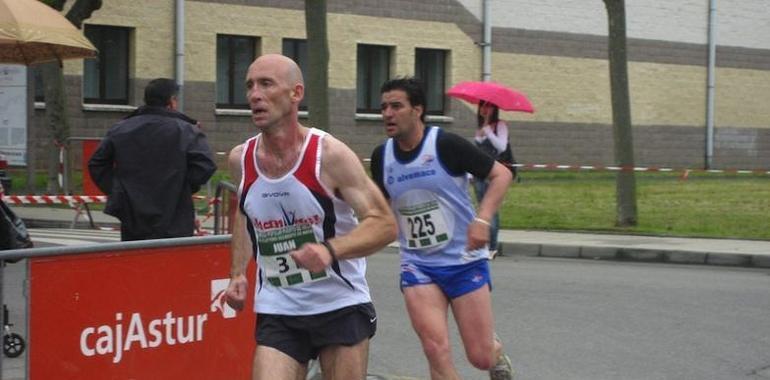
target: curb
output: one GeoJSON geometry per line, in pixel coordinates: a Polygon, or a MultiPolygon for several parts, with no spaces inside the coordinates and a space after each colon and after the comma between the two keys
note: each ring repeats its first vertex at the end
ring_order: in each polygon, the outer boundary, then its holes
{"type": "MultiPolygon", "coordinates": [[[[69,229],[72,225],[72,221],[52,220],[28,218],[23,218],[24,223],[27,228],[65,228],[69,229]]],[[[90,223],[86,221],[77,221],[74,226],[75,229],[83,229],[92,230],[90,223]]],[[[97,226],[106,227],[113,227],[119,229],[120,225],[119,223],[101,222],[94,222],[97,226]]]]}
{"type": "Polygon", "coordinates": [[[663,250],[605,246],[600,247],[592,246],[570,246],[551,244],[513,243],[501,242],[501,250],[504,255],[538,257],[566,258],[604,260],[669,263],[680,264],[691,264],[744,267],[770,268],[770,256],[762,255],[709,252],[700,252],[669,250],[663,250]]]}
{"type": "MultiPolygon", "coordinates": [[[[32,218],[23,218],[26,228],[55,228],[70,229],[72,226],[72,221],[38,219],[32,218]]],[[[120,230],[120,223],[100,221],[96,221],[93,223],[99,227],[103,227],[120,230]]],[[[88,221],[79,221],[74,224],[74,229],[94,230],[88,221]]],[[[204,229],[213,229],[213,224],[210,225],[205,223],[203,224],[204,229]]]]}
{"type": "MultiPolygon", "coordinates": [[[[595,246],[505,242],[500,241],[502,255],[519,256],[584,259],[641,262],[650,262],[678,264],[765,268],[770,268],[770,255],[710,252],[697,252],[682,250],[675,250],[632,248],[620,246],[595,246]]],[[[37,219],[39,218],[24,218],[25,225],[29,228],[71,228],[72,221],[37,219]]],[[[103,227],[109,227],[120,228],[120,223],[98,222],[96,224],[103,227]]],[[[75,224],[75,228],[90,229],[90,224],[85,221],[79,221],[75,224]]],[[[398,245],[396,241],[389,245],[394,252],[398,253],[398,245]]]]}

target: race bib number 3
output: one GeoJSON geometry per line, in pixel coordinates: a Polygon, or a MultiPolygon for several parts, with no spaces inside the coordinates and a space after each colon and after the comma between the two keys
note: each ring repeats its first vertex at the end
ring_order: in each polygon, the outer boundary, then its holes
{"type": "Polygon", "coordinates": [[[269,283],[274,286],[281,287],[290,286],[323,279],[328,277],[326,270],[316,273],[312,273],[303,268],[299,268],[288,253],[297,249],[306,243],[313,243],[317,242],[311,226],[306,225],[293,225],[282,229],[258,232],[258,242],[259,252],[262,259],[262,268],[269,283]]]}
{"type": "Polygon", "coordinates": [[[447,228],[444,218],[437,201],[433,200],[423,203],[399,208],[400,222],[400,226],[403,236],[405,236],[408,248],[413,249],[421,249],[430,248],[442,245],[448,242],[451,238],[450,233],[447,228]]]}

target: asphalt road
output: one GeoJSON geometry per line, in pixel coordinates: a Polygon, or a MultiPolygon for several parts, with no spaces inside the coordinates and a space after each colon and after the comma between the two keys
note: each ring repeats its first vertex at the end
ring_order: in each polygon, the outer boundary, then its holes
{"type": "MultiPolygon", "coordinates": [[[[517,257],[502,257],[492,262],[494,287],[493,296],[497,327],[517,370],[517,380],[582,379],[690,379],[707,380],[770,379],[770,270],[750,268],[517,257]]],[[[379,318],[378,332],[372,343],[369,373],[389,378],[428,379],[427,366],[418,341],[410,326],[398,287],[398,256],[389,250],[370,257],[368,276],[379,318]]],[[[13,328],[24,336],[22,286],[25,268],[23,262],[6,266],[4,282],[6,302],[11,309],[11,321],[18,324],[13,328]]],[[[486,374],[468,365],[458,336],[453,330],[453,346],[455,361],[463,379],[486,379],[486,374]]],[[[23,373],[23,356],[16,359],[4,358],[3,379],[23,378],[8,373],[23,373]]]]}
{"type": "MultiPolygon", "coordinates": [[[[692,379],[705,380],[770,379],[770,270],[559,259],[502,257],[492,262],[494,287],[493,298],[497,329],[507,347],[517,369],[519,380],[578,379],[692,379]]],[[[397,286],[397,254],[378,254],[369,259],[370,284],[380,318],[379,331],[371,346],[370,373],[427,378],[427,368],[417,338],[411,330],[397,286]]],[[[455,360],[463,379],[486,379],[485,374],[467,365],[457,333],[453,335],[455,360]]]]}

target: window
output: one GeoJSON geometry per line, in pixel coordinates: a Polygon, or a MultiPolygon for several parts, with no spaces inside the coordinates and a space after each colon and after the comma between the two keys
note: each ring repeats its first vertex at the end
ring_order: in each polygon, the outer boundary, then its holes
{"type": "Polygon", "coordinates": [[[245,80],[249,66],[254,61],[256,54],[257,38],[244,36],[222,35],[217,35],[216,90],[217,108],[248,108],[248,101],[246,97],[245,80]]]}
{"type": "Polygon", "coordinates": [[[33,70],[34,86],[34,102],[45,102],[44,96],[45,88],[44,90],[43,72],[42,68],[36,65],[29,68],[33,70]]]}
{"type": "Polygon", "coordinates": [[[357,112],[362,113],[380,113],[380,104],[381,100],[380,89],[383,83],[389,79],[390,59],[390,48],[386,46],[364,45],[358,45],[357,54],[357,112]]]}
{"type": "Polygon", "coordinates": [[[85,35],[94,45],[99,50],[96,59],[86,59],[84,65],[83,86],[84,102],[99,104],[128,104],[129,40],[130,29],[126,28],[94,25],[85,25],[85,35]]]}
{"type": "MultiPolygon", "coordinates": [[[[307,44],[306,40],[298,39],[283,39],[283,44],[282,51],[284,55],[294,60],[299,66],[305,79],[307,79],[307,70],[306,68],[308,64],[307,49],[307,44]]],[[[307,110],[307,81],[305,81],[305,96],[300,104],[299,110],[307,110]]]]}
{"type": "Polygon", "coordinates": [[[446,59],[447,53],[445,50],[427,49],[416,49],[415,60],[415,77],[419,79],[424,85],[426,100],[425,115],[443,115],[445,110],[445,91],[446,59]]]}

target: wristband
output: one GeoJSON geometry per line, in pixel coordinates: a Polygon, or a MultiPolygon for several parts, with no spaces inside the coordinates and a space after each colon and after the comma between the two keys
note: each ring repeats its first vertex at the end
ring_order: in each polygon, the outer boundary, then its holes
{"type": "Polygon", "coordinates": [[[491,227],[491,223],[479,217],[474,217],[473,221],[478,222],[489,227],[491,227]]]}
{"type": "Polygon", "coordinates": [[[337,256],[335,251],[328,241],[326,240],[325,240],[320,243],[326,247],[332,259],[332,264],[334,264],[338,262],[337,256]]]}

